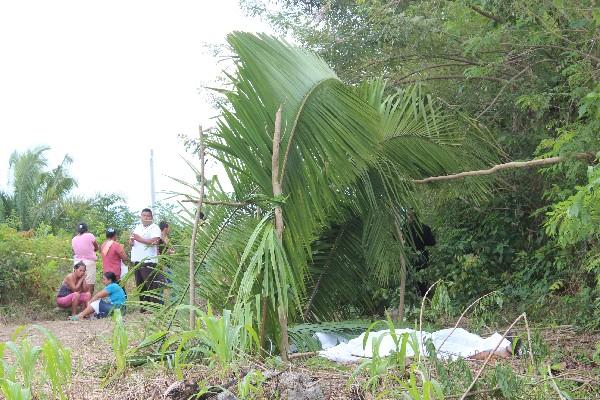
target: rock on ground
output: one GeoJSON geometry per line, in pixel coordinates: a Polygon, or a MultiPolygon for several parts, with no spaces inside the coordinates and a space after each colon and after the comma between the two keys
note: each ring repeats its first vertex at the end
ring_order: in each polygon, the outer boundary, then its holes
{"type": "Polygon", "coordinates": [[[289,372],[289,371],[280,375],[278,379],[278,386],[283,399],[294,400],[320,400],[325,399],[321,386],[317,380],[313,380],[309,375],[303,373],[289,372]]]}

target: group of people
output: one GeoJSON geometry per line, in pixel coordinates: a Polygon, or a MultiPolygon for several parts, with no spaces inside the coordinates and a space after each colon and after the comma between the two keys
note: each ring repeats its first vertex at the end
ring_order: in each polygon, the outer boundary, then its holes
{"type": "Polygon", "coordinates": [[[158,225],[154,224],[152,210],[146,208],[141,211],[141,221],[134,229],[129,239],[131,247],[131,258],[127,257],[123,245],[118,242],[118,232],[113,228],[106,229],[106,240],[99,246],[95,236],[88,231],[88,226],[83,222],[78,225],[76,235],[72,240],[74,259],[73,271],[66,275],[58,291],[56,302],[59,307],[71,310],[71,320],[78,320],[94,314],[97,318],[107,317],[114,308],[124,308],[127,296],[119,281],[127,274],[129,261],[135,268],[134,273],[136,285],[139,289],[141,302],[162,302],[162,298],[154,292],[164,287],[166,280],[164,274],[158,269],[158,256],[171,251],[168,245],[169,224],[164,221],[158,225]],[[102,267],[102,281],[104,288],[95,294],[97,252],[101,253],[102,267]]]}

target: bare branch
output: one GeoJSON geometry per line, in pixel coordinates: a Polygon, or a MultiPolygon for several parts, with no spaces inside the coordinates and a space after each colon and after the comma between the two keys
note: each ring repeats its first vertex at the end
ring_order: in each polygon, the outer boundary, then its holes
{"type": "Polygon", "coordinates": [[[427,70],[446,67],[455,66],[463,66],[470,65],[470,63],[448,63],[444,64],[440,64],[428,66],[411,72],[408,74],[401,77],[396,80],[401,81],[411,76],[427,70]]]}
{"type": "Polygon", "coordinates": [[[500,89],[497,94],[492,101],[482,112],[477,115],[476,119],[478,119],[490,109],[496,102],[499,98],[503,92],[514,80],[537,64],[548,61],[552,61],[549,59],[544,59],[538,61],[531,65],[528,65],[523,69],[515,75],[500,89]]]}
{"type": "Polygon", "coordinates": [[[498,23],[502,23],[504,21],[498,17],[490,13],[485,11],[478,7],[474,5],[468,5],[468,8],[485,17],[493,20],[498,23]]]}
{"type": "Polygon", "coordinates": [[[407,84],[419,82],[429,80],[468,80],[472,79],[485,80],[504,83],[508,80],[502,78],[487,76],[475,76],[453,75],[448,75],[446,76],[442,76],[426,77],[412,80],[404,81],[397,80],[391,83],[394,84],[407,84]]]}
{"type": "MultiPolygon", "coordinates": [[[[244,207],[252,204],[254,203],[248,202],[237,202],[221,201],[217,201],[203,200],[202,204],[213,205],[219,205],[235,207],[244,207]]],[[[199,203],[199,200],[189,199],[185,199],[180,201],[184,202],[199,203]]]]}
{"type": "MultiPolygon", "coordinates": [[[[466,177],[490,175],[505,169],[540,167],[559,163],[565,161],[570,158],[563,156],[558,156],[549,158],[526,161],[515,161],[496,165],[491,168],[483,170],[468,171],[455,174],[430,177],[418,180],[414,180],[411,182],[418,184],[423,184],[435,182],[452,180],[464,178],[466,177]]],[[[578,153],[574,155],[574,159],[587,161],[589,162],[594,160],[596,156],[590,152],[586,152],[584,153],[578,153]]]]}

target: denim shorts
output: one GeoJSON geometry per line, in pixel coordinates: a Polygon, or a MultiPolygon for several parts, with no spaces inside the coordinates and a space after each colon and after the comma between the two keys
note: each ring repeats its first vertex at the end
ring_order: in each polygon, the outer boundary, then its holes
{"type": "Polygon", "coordinates": [[[116,307],[112,304],[103,300],[104,299],[100,299],[91,303],[90,305],[94,310],[97,317],[102,318],[107,317],[111,311],[116,307]]]}

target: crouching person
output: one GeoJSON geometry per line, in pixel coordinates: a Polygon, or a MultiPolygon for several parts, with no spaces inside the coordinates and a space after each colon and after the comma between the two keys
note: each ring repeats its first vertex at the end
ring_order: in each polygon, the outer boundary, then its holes
{"type": "Polygon", "coordinates": [[[59,289],[56,300],[58,306],[66,309],[71,308],[71,313],[73,317],[77,314],[79,307],[85,307],[91,297],[90,293],[84,290],[86,275],[86,266],[84,262],[80,261],[73,266],[73,272],[69,273],[64,279],[59,289]]]}
{"type": "Polygon", "coordinates": [[[123,308],[125,304],[126,296],[124,291],[117,282],[117,278],[114,272],[104,272],[102,281],[105,285],[104,289],[95,294],[90,301],[87,307],[79,314],[70,318],[73,320],[78,320],[86,317],[92,314],[99,318],[107,317],[114,308],[123,308]]]}

